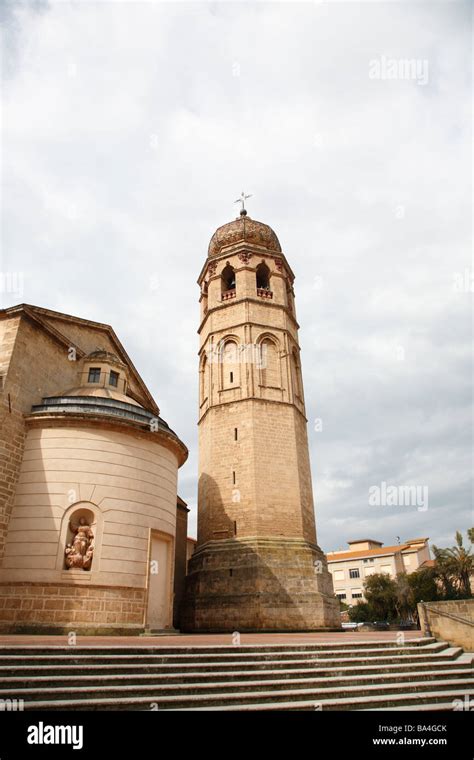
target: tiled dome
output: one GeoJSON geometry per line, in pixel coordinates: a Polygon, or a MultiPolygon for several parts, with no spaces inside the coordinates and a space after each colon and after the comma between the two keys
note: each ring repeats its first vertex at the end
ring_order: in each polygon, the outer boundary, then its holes
{"type": "Polygon", "coordinates": [[[281,253],[281,247],[278,239],[271,227],[261,222],[252,219],[246,215],[242,214],[239,218],[218,228],[211,238],[208,251],[208,256],[210,257],[219,255],[224,248],[240,242],[245,242],[262,247],[272,252],[281,253]]]}

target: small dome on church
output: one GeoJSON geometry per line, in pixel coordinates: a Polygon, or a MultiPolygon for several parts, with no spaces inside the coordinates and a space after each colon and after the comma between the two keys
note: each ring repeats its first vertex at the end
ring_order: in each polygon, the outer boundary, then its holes
{"type": "Polygon", "coordinates": [[[241,242],[245,242],[262,247],[272,252],[281,253],[281,247],[278,239],[275,233],[270,226],[250,218],[245,213],[241,213],[239,218],[218,228],[211,238],[208,251],[210,257],[219,255],[224,248],[241,242]]]}

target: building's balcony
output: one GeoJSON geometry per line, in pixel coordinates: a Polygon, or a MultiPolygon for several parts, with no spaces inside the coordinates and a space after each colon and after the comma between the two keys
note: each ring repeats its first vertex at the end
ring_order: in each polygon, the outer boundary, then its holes
{"type": "Polygon", "coordinates": [[[222,292],[222,300],[228,300],[236,297],[236,289],[234,288],[222,292]]]}
{"type": "Polygon", "coordinates": [[[273,298],[273,293],[271,290],[264,288],[257,288],[257,294],[259,297],[271,299],[273,298]]]}

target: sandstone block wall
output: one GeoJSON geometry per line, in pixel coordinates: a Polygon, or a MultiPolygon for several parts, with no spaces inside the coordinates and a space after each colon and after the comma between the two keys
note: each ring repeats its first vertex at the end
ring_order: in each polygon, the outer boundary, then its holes
{"type": "Polygon", "coordinates": [[[455,646],[459,646],[470,652],[474,652],[474,599],[467,600],[454,600],[438,602],[422,603],[418,605],[418,611],[421,628],[425,636],[429,632],[438,639],[444,640],[455,646]]]}
{"type": "Polygon", "coordinates": [[[23,626],[28,630],[44,631],[48,628],[55,631],[62,630],[67,631],[82,630],[90,628],[97,632],[102,628],[109,632],[107,628],[124,628],[131,627],[141,629],[144,623],[146,591],[142,589],[95,587],[85,588],[59,584],[15,583],[17,584],[0,584],[0,632],[20,631],[23,626]]]}

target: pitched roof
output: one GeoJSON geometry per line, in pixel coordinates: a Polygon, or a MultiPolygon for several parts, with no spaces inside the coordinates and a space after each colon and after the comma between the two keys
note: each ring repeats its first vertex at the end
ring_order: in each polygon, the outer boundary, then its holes
{"type": "Polygon", "coordinates": [[[383,542],[377,540],[366,538],[362,539],[358,539],[358,540],[347,541],[348,545],[352,545],[352,544],[368,542],[380,545],[380,546],[383,545],[383,542]]]}
{"type": "Polygon", "coordinates": [[[159,408],[116,334],[110,325],[89,320],[29,304],[20,304],[0,310],[0,318],[17,315],[23,315],[45,331],[49,333],[52,338],[67,346],[76,348],[78,357],[82,358],[86,353],[72,338],[61,331],[58,322],[64,322],[87,327],[106,334],[115,348],[115,354],[127,365],[136,385],[139,389],[138,400],[151,411],[159,415],[159,408]],[[56,321],[54,325],[50,320],[56,321]]]}
{"type": "Polygon", "coordinates": [[[364,557],[371,557],[388,555],[407,550],[411,548],[408,544],[402,544],[393,546],[383,547],[376,549],[341,552],[327,552],[327,558],[329,562],[363,558],[364,557]]]}

